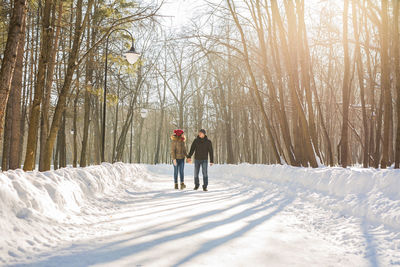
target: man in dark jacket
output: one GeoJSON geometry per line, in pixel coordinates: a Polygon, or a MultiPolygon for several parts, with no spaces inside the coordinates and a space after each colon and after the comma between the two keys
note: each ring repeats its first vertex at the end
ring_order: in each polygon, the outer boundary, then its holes
{"type": "Polygon", "coordinates": [[[194,161],[195,166],[194,175],[195,185],[194,190],[198,189],[200,184],[199,181],[199,175],[200,167],[202,168],[203,180],[203,190],[207,192],[208,180],[208,173],[207,169],[208,165],[208,155],[210,158],[210,166],[214,165],[213,164],[213,154],[212,141],[207,138],[205,129],[201,129],[197,137],[193,142],[191,146],[189,154],[187,155],[189,162],[194,152],[195,162],[194,161]]]}

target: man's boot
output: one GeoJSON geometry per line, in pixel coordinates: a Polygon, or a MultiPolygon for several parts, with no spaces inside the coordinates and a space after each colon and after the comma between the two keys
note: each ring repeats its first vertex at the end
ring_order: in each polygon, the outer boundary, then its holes
{"type": "Polygon", "coordinates": [[[182,190],[186,188],[186,185],[182,182],[181,184],[181,188],[180,189],[182,190]]]}
{"type": "Polygon", "coordinates": [[[194,190],[198,190],[199,186],[197,183],[194,188],[194,190]]]}
{"type": "Polygon", "coordinates": [[[206,186],[203,186],[203,191],[208,191],[206,186]]]}
{"type": "Polygon", "coordinates": [[[175,183],[175,189],[180,189],[178,187],[178,183],[175,183]]]}

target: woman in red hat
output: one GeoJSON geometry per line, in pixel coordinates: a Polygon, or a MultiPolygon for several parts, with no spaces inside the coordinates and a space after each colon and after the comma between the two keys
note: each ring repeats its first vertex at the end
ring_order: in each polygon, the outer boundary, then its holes
{"type": "Polygon", "coordinates": [[[184,131],[180,129],[176,129],[171,137],[172,142],[171,143],[171,157],[173,161],[174,169],[174,177],[175,189],[179,189],[178,186],[178,171],[180,175],[181,190],[187,187],[185,186],[184,181],[184,172],[185,158],[187,155],[185,138],[184,133],[184,131]]]}

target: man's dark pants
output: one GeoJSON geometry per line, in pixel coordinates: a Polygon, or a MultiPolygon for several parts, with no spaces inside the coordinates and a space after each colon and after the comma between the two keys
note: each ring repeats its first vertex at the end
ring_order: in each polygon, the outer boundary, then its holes
{"type": "Polygon", "coordinates": [[[195,163],[194,175],[195,185],[200,185],[199,180],[199,175],[200,167],[202,168],[203,180],[203,186],[206,187],[208,186],[208,169],[207,171],[208,165],[208,160],[197,160],[195,159],[194,165],[195,163]]]}

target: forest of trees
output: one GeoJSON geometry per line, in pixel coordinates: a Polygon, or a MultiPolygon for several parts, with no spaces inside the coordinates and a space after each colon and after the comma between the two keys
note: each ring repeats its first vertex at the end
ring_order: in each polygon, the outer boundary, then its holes
{"type": "Polygon", "coordinates": [[[107,104],[105,151],[105,162],[170,163],[169,148],[173,128],[185,129],[189,146],[200,128],[205,128],[213,143],[216,162],[234,164],[242,162],[316,167],[321,165],[345,167],[358,164],[364,167],[384,168],[394,165],[398,169],[400,162],[400,61],[399,22],[400,0],[312,0],[240,0],[206,1],[199,6],[195,17],[178,31],[168,28],[168,17],[161,13],[164,2],[112,0],[0,0],[0,44],[1,58],[0,81],[0,122],[2,170],[21,168],[27,171],[36,169],[43,171],[68,166],[87,166],[101,163],[102,121],[102,102],[107,104]],[[130,35],[114,29],[126,29],[134,35],[136,48],[142,57],[132,65],[125,61],[124,54],[130,47],[130,35]],[[105,63],[105,39],[110,36],[107,97],[103,99],[105,63]]]}

